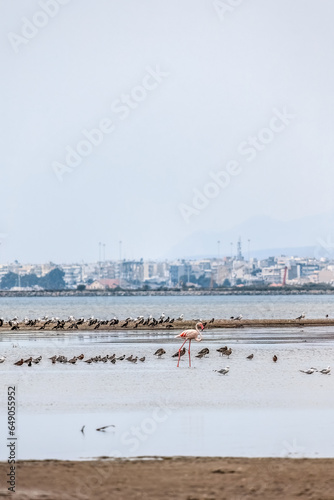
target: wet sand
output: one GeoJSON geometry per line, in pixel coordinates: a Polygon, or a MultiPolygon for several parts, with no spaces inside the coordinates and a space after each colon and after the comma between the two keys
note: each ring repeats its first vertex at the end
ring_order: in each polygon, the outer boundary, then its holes
{"type": "MultiPolygon", "coordinates": [[[[15,500],[91,499],[100,500],[108,498],[119,500],[139,499],[152,500],[169,498],[187,500],[260,499],[270,500],[275,499],[334,499],[334,478],[333,473],[334,459],[311,459],[233,458],[173,458],[160,460],[108,461],[103,460],[82,462],[60,461],[25,461],[17,463],[15,500]]],[[[0,462],[0,499],[11,494],[5,486],[5,478],[8,471],[8,464],[0,462]]]]}
{"type": "MultiPolygon", "coordinates": [[[[138,330],[167,331],[179,333],[179,330],[195,327],[197,320],[188,319],[181,321],[175,321],[172,323],[166,323],[149,326],[141,324],[136,325],[133,321],[127,323],[122,319],[117,325],[101,324],[96,329],[96,324],[90,325],[87,322],[74,326],[75,322],[65,321],[63,326],[57,327],[55,323],[49,323],[44,326],[44,321],[37,322],[34,326],[28,326],[23,322],[18,322],[18,330],[15,326],[15,331],[26,332],[50,331],[55,332],[59,331],[63,332],[84,331],[129,331],[138,330]]],[[[271,328],[312,327],[325,327],[334,326],[334,319],[332,318],[291,319],[243,319],[239,320],[227,319],[216,319],[212,322],[208,319],[202,321],[206,329],[237,329],[246,327],[249,328],[271,328]]],[[[4,323],[0,328],[0,333],[7,333],[14,329],[8,323],[4,323]]]]}

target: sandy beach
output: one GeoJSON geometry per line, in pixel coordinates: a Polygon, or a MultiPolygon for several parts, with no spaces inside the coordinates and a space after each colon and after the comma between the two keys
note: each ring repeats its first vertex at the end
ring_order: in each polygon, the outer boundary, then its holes
{"type": "MultiPolygon", "coordinates": [[[[23,461],[17,465],[17,485],[15,496],[16,500],[87,499],[104,500],[108,498],[119,500],[139,499],[152,500],[169,498],[187,500],[262,499],[268,500],[279,499],[301,499],[328,500],[334,498],[334,482],[333,473],[334,459],[303,459],[299,460],[264,458],[172,458],[160,460],[108,461],[88,461],[82,462],[60,461],[23,461]]],[[[9,464],[0,463],[0,474],[1,480],[0,499],[10,494],[4,486],[4,480],[9,464]]]]}

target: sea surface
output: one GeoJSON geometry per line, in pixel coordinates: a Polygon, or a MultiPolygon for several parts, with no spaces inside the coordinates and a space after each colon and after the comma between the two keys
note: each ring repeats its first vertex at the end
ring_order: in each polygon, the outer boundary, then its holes
{"type": "Polygon", "coordinates": [[[328,313],[330,317],[334,317],[334,295],[266,295],[248,296],[151,296],[59,297],[0,297],[0,317],[10,319],[17,315],[19,319],[30,318],[36,318],[44,316],[66,318],[71,315],[78,317],[88,317],[93,316],[100,319],[110,319],[115,316],[121,319],[128,317],[136,317],[140,315],[158,317],[164,312],[166,316],[177,317],[182,313],[186,319],[207,318],[227,318],[241,314],[246,318],[264,319],[277,318],[292,319],[304,312],[308,318],[324,318],[328,313]]]}

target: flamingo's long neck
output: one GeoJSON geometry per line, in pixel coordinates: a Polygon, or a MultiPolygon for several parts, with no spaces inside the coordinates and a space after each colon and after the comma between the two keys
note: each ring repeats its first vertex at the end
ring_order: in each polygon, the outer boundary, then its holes
{"type": "Polygon", "coordinates": [[[201,341],[202,339],[202,331],[199,330],[197,324],[196,326],[196,330],[198,334],[197,338],[196,336],[196,341],[201,341]]]}

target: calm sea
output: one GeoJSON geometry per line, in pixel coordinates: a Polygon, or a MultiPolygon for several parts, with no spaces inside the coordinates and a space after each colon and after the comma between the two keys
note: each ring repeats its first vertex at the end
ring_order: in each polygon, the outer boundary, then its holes
{"type": "Polygon", "coordinates": [[[121,319],[130,316],[135,317],[139,315],[147,316],[151,314],[157,318],[163,311],[167,316],[176,317],[183,313],[186,319],[205,318],[227,318],[241,314],[246,318],[294,318],[304,312],[308,318],[324,318],[328,313],[329,317],[334,317],[334,295],[302,295],[298,296],[276,295],[259,295],[257,296],[179,296],[99,297],[31,297],[16,298],[8,297],[0,298],[0,317],[8,319],[18,316],[20,320],[25,317],[36,318],[44,316],[66,318],[70,315],[77,317],[86,317],[93,316],[100,319],[108,319],[116,316],[121,319]]]}

